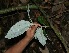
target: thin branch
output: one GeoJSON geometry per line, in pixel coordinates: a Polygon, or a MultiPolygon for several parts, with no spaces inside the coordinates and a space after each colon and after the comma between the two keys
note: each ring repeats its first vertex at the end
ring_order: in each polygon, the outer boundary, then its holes
{"type": "MultiPolygon", "coordinates": [[[[0,14],[2,14],[10,12],[17,10],[27,10],[27,6],[17,6],[19,7],[15,7],[6,9],[0,10],[0,14]]],[[[30,5],[29,8],[32,9],[37,9],[39,8],[35,5],[30,5]]]]}

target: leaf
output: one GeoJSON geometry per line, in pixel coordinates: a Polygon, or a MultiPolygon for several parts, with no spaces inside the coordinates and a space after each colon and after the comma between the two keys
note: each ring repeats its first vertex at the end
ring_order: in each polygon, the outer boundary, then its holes
{"type": "Polygon", "coordinates": [[[18,36],[22,34],[29,29],[29,28],[32,23],[31,23],[28,21],[20,20],[22,21],[17,22],[16,24],[12,26],[5,37],[6,38],[10,39],[18,36]]]}
{"type": "Polygon", "coordinates": [[[43,33],[46,38],[47,31],[46,33],[45,29],[43,29],[43,33]]]}
{"type": "MultiPolygon", "coordinates": [[[[29,22],[29,21],[22,20],[16,23],[16,24],[12,26],[5,37],[6,38],[10,39],[18,36],[22,34],[30,28],[28,27],[30,27],[34,24],[29,22]]],[[[40,43],[44,46],[46,43],[47,38],[46,38],[43,33],[42,26],[41,28],[37,28],[34,38],[35,36],[35,39],[38,39],[40,43]]]]}
{"type": "Polygon", "coordinates": [[[46,19],[42,16],[39,16],[38,18],[38,22],[43,25],[48,26],[49,26],[49,24],[46,19]]]}
{"type": "Polygon", "coordinates": [[[38,39],[40,43],[44,46],[46,43],[47,38],[45,37],[43,32],[42,27],[41,28],[37,28],[35,35],[35,39],[38,39]]]}

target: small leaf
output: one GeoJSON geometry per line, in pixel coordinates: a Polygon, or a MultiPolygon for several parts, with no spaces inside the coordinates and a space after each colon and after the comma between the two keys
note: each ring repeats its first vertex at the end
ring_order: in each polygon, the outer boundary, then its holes
{"type": "Polygon", "coordinates": [[[38,18],[38,22],[43,25],[48,26],[49,26],[49,24],[47,20],[42,16],[39,16],[38,18]]]}

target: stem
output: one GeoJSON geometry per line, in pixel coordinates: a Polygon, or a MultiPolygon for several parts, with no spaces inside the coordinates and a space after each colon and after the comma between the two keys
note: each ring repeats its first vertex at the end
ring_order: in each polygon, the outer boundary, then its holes
{"type": "Polygon", "coordinates": [[[40,27],[45,27],[46,28],[50,26],[42,26],[40,27]]]}
{"type": "MultiPolygon", "coordinates": [[[[2,14],[10,12],[17,10],[27,10],[28,6],[27,8],[27,4],[26,6],[19,6],[6,9],[0,10],[0,14],[2,14]]],[[[37,9],[39,8],[35,5],[30,5],[29,8],[32,9],[37,9]]]]}

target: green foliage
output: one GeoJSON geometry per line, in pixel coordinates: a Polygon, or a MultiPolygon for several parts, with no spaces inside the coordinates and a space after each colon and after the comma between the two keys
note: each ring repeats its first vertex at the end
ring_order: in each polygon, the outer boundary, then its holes
{"type": "Polygon", "coordinates": [[[43,29],[43,33],[46,38],[48,36],[46,35],[47,33],[45,29],[43,29]]]}
{"type": "Polygon", "coordinates": [[[43,25],[45,26],[49,26],[49,24],[47,20],[42,16],[39,16],[38,18],[38,22],[43,25]]]}
{"type": "MultiPolygon", "coordinates": [[[[42,16],[39,16],[38,18],[38,22],[42,25],[46,26],[50,26],[46,19],[42,16]]],[[[43,29],[44,36],[46,37],[47,32],[45,31],[47,30],[43,29]]]]}

